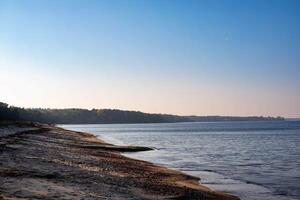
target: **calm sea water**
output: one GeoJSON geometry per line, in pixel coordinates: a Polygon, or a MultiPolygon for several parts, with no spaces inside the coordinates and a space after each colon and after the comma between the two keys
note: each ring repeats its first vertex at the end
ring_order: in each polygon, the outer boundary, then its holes
{"type": "Polygon", "coordinates": [[[300,199],[300,121],[282,121],[278,122],[231,122],[197,123],[153,124],[125,124],[103,125],[60,125],[68,129],[93,133],[112,143],[119,144],[149,146],[157,148],[153,151],[126,154],[127,156],[145,160],[158,164],[183,171],[190,174],[201,177],[201,183],[217,190],[233,193],[245,200],[285,200],[300,199]]]}

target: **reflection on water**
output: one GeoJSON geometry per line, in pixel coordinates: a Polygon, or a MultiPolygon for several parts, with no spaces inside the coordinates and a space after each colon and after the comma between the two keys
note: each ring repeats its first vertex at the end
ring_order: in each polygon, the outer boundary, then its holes
{"type": "Polygon", "coordinates": [[[93,133],[113,143],[156,147],[158,149],[154,151],[127,154],[128,156],[150,161],[155,163],[180,170],[201,177],[201,182],[215,189],[234,193],[246,200],[273,199],[300,199],[300,121],[279,121],[277,122],[232,122],[198,123],[154,124],[127,124],[105,125],[62,125],[65,128],[93,133]]]}

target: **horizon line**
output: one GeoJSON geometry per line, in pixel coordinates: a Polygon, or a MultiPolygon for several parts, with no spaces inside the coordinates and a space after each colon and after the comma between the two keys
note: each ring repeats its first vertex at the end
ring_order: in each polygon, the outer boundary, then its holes
{"type": "Polygon", "coordinates": [[[26,109],[43,109],[48,110],[46,109],[53,110],[58,110],[71,109],[86,110],[90,111],[95,110],[114,110],[132,112],[139,112],[147,114],[148,114],[169,115],[187,117],[195,116],[198,117],[254,117],[273,118],[279,118],[295,120],[300,119],[300,117],[287,117],[279,115],[230,115],[210,114],[199,115],[201,114],[175,114],[159,112],[149,112],[138,110],[131,109],[133,110],[128,109],[112,108],[98,108],[92,107],[94,108],[73,107],[66,107],[62,108],[54,107],[33,107],[17,106],[6,103],[10,107],[16,107],[26,109]]]}

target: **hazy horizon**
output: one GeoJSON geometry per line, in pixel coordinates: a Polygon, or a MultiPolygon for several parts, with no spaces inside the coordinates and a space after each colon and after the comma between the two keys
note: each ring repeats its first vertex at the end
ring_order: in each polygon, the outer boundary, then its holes
{"type": "MultiPolygon", "coordinates": [[[[133,110],[114,108],[100,108],[94,107],[90,108],[74,107],[65,107],[61,108],[53,107],[25,107],[8,104],[8,106],[16,107],[20,108],[29,109],[50,109],[57,110],[72,109],[76,109],[89,110],[90,111],[94,109],[97,110],[116,110],[134,112],[140,112],[148,114],[158,114],[167,115],[186,116],[209,116],[207,117],[211,116],[230,117],[272,117],[274,118],[279,117],[283,117],[286,119],[300,119],[299,117],[295,117],[289,118],[282,116],[270,116],[264,115],[266,116],[258,115],[218,115],[209,115],[203,114],[199,115],[195,114],[180,114],[157,112],[147,112],[140,110],[133,110]]],[[[1,103],[5,103],[7,102],[3,102],[1,103]]]]}
{"type": "Polygon", "coordinates": [[[300,58],[300,1],[295,0],[277,1],[260,1],[256,0],[242,1],[235,0],[189,1],[116,1],[72,1],[2,0],[0,4],[0,101],[19,107],[48,108],[105,108],[142,111],[148,113],[162,113],[180,115],[263,116],[282,116],[288,118],[300,118],[300,58]]]}

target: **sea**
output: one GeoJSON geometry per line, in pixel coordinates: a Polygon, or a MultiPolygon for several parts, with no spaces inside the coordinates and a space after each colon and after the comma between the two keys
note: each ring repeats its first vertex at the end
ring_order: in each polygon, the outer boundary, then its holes
{"type": "Polygon", "coordinates": [[[258,121],[236,122],[204,122],[182,123],[140,124],[103,124],[81,125],[59,125],[64,128],[77,131],[89,132],[110,143],[121,145],[133,145],[153,147],[155,150],[151,151],[132,153],[125,153],[126,156],[147,161],[181,171],[201,178],[200,182],[214,190],[230,193],[238,196],[243,200],[300,200],[300,121],[294,120],[287,120],[283,121],[258,121]]]}

